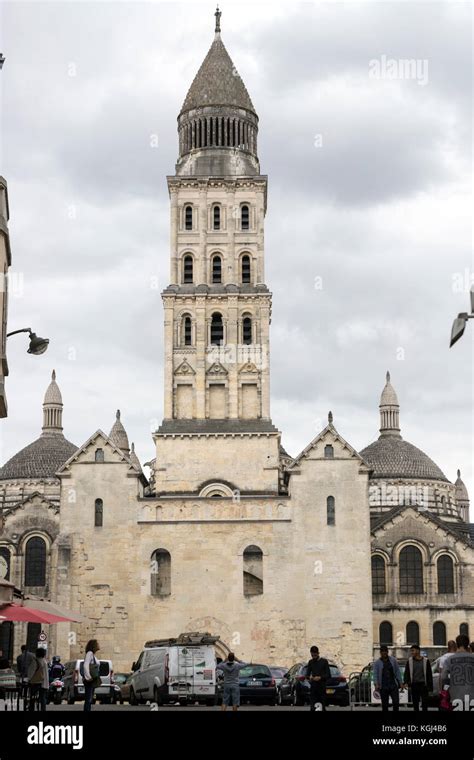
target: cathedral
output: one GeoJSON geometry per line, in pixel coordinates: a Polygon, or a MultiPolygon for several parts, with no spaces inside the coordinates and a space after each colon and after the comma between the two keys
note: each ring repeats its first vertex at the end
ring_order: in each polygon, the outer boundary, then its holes
{"type": "MultiPolygon", "coordinates": [[[[399,402],[388,372],[380,401],[380,436],[359,453],[340,433],[330,411],[326,427],[294,458],[285,451],[270,414],[270,331],[272,296],[265,279],[264,227],[267,202],[267,177],[261,173],[258,155],[258,116],[249,94],[222,41],[218,12],[214,40],[187,94],[178,118],[179,153],[174,174],[167,178],[170,202],[170,282],[163,292],[164,419],[153,435],[157,450],[146,478],[118,411],[109,433],[90,427],[81,446],[69,442],[63,432],[63,399],[54,373],[44,396],[42,434],[0,468],[0,574],[26,594],[44,597],[83,616],[82,622],[48,627],[49,652],[66,660],[81,656],[88,638],[99,638],[102,657],[112,659],[116,671],[128,671],[146,640],[177,635],[184,631],[207,631],[220,637],[223,651],[234,650],[241,659],[288,665],[306,657],[313,642],[347,674],[366,666],[379,642],[402,648],[417,641],[432,655],[444,649],[447,639],[474,629],[474,525],[469,523],[469,497],[459,474],[454,484],[428,456],[401,437],[399,402]]],[[[0,625],[0,647],[15,657],[25,640],[33,648],[40,632],[33,624],[0,625]]]]}

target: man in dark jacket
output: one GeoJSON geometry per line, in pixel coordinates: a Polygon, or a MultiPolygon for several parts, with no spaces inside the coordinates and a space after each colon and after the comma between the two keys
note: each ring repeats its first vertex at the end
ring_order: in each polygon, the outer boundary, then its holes
{"type": "Polygon", "coordinates": [[[382,712],[389,711],[389,701],[391,697],[394,712],[399,712],[399,691],[401,684],[401,673],[396,658],[390,655],[386,645],[380,645],[380,658],[374,662],[374,678],[375,690],[380,693],[382,708],[382,712]]]}
{"type": "Polygon", "coordinates": [[[307,677],[310,682],[310,710],[315,711],[316,709],[326,711],[326,682],[331,676],[329,665],[327,660],[319,656],[319,650],[317,646],[312,646],[310,650],[311,656],[307,666],[307,677]]]}
{"type": "Polygon", "coordinates": [[[414,711],[419,711],[419,703],[421,699],[422,711],[428,711],[428,698],[429,692],[433,690],[433,680],[430,662],[427,657],[421,655],[419,645],[416,644],[411,647],[411,655],[408,660],[405,669],[405,686],[411,687],[411,692],[414,711]]]}

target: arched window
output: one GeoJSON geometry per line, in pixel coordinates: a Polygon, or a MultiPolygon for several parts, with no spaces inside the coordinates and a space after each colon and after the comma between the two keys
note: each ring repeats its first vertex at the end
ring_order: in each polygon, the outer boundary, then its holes
{"type": "Polygon", "coordinates": [[[433,646],[446,646],[447,640],[446,630],[446,626],[443,621],[438,621],[433,624],[433,646]]]}
{"type": "Polygon", "coordinates": [[[4,580],[8,581],[10,579],[10,575],[11,555],[9,549],[4,546],[0,546],[0,580],[4,580]]]}
{"type": "Polygon", "coordinates": [[[188,346],[192,345],[192,321],[190,315],[184,315],[182,322],[182,334],[181,339],[183,345],[188,346]]]}
{"type": "Polygon", "coordinates": [[[213,229],[216,230],[220,230],[221,228],[221,210],[220,206],[216,204],[213,208],[213,229]]]}
{"type": "Polygon", "coordinates": [[[260,548],[254,545],[250,545],[245,550],[243,554],[243,592],[245,596],[250,596],[263,594],[263,554],[260,548]]]}
{"type": "Polygon", "coordinates": [[[468,623],[461,623],[459,629],[459,634],[467,636],[469,639],[469,627],[468,623]]]}
{"type": "Polygon", "coordinates": [[[184,256],[183,263],[183,283],[193,283],[193,259],[192,255],[188,254],[184,256]]]}
{"type": "Polygon", "coordinates": [[[412,645],[420,645],[419,634],[419,624],[415,621],[409,621],[406,626],[406,644],[411,646],[412,645]]]}
{"type": "Polygon", "coordinates": [[[222,345],[224,336],[224,329],[222,317],[223,316],[219,313],[216,312],[212,314],[211,323],[211,338],[210,343],[216,345],[222,345]]]}
{"type": "Polygon", "coordinates": [[[386,570],[384,558],[379,555],[373,555],[371,560],[372,576],[372,594],[386,594],[386,570]]]}
{"type": "Polygon", "coordinates": [[[222,259],[220,255],[214,255],[212,258],[212,283],[222,283],[222,259]]]}
{"type": "Polygon", "coordinates": [[[26,544],[25,557],[25,586],[46,586],[46,543],[41,537],[31,537],[26,544]]]}
{"type": "Polygon", "coordinates": [[[241,206],[241,229],[244,230],[249,230],[249,206],[245,204],[241,206]]]}
{"type": "Polygon", "coordinates": [[[327,525],[334,526],[335,524],[335,498],[332,496],[327,496],[327,525]]]}
{"type": "Polygon", "coordinates": [[[171,555],[166,549],[160,548],[153,553],[151,560],[151,594],[154,596],[167,596],[171,594],[171,555]]]}
{"type": "Polygon", "coordinates": [[[324,457],[326,458],[330,458],[330,459],[334,458],[334,449],[332,445],[329,444],[325,446],[324,451],[324,457]]]}
{"type": "Polygon", "coordinates": [[[448,555],[441,555],[437,561],[437,569],[438,591],[439,594],[447,593],[454,594],[454,566],[452,558],[448,555]]]}
{"type": "Polygon", "coordinates": [[[380,624],[379,629],[379,643],[380,645],[384,644],[388,645],[392,645],[393,641],[393,628],[391,622],[385,621],[380,624]]]}
{"type": "Polygon", "coordinates": [[[241,273],[242,279],[242,283],[247,284],[251,283],[251,260],[249,255],[246,254],[242,256],[241,263],[241,267],[242,271],[241,273]]]}
{"type": "Polygon", "coordinates": [[[104,462],[104,452],[102,448],[97,448],[95,451],[95,462],[102,463],[104,462]]]}
{"type": "Polygon", "coordinates": [[[103,500],[99,498],[95,500],[95,510],[94,527],[103,527],[103,500]]]}
{"type": "Polygon", "coordinates": [[[404,547],[401,551],[399,557],[399,572],[400,594],[418,594],[423,593],[423,563],[421,551],[415,546],[411,545],[404,547]]]}
{"type": "Polygon", "coordinates": [[[243,343],[248,345],[252,344],[252,319],[248,316],[243,318],[242,326],[243,334],[243,343]]]}
{"type": "Polygon", "coordinates": [[[185,208],[185,229],[188,230],[192,230],[193,228],[193,210],[191,205],[186,205],[185,208]]]}

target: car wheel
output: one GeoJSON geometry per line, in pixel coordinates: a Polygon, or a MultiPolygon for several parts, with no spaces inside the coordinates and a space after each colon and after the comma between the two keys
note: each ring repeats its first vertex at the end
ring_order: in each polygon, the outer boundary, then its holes
{"type": "Polygon", "coordinates": [[[161,706],[163,703],[162,697],[159,692],[157,687],[155,685],[153,693],[154,701],[157,705],[161,706]]]}
{"type": "Polygon", "coordinates": [[[279,706],[283,706],[284,702],[283,701],[281,690],[278,691],[277,699],[277,703],[279,706]]]}
{"type": "Polygon", "coordinates": [[[139,705],[138,704],[138,700],[137,699],[134,691],[132,687],[130,690],[130,699],[129,701],[130,705],[135,706],[139,705]]]}

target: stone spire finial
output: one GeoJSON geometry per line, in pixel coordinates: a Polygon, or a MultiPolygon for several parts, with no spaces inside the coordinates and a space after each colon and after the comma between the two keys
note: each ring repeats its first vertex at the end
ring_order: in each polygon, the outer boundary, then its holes
{"type": "Polygon", "coordinates": [[[43,404],[43,434],[62,434],[62,416],[63,406],[61,393],[56,381],[56,373],[53,368],[51,376],[51,381],[45,393],[43,404]]]}
{"type": "Polygon", "coordinates": [[[329,411],[328,416],[328,420],[329,424],[332,424],[333,422],[333,416],[332,411],[329,411]]]}
{"type": "Polygon", "coordinates": [[[386,384],[382,392],[379,406],[380,412],[380,431],[381,437],[389,436],[400,437],[399,410],[399,404],[397,395],[391,383],[390,372],[386,371],[386,384]]]}
{"type": "Polygon", "coordinates": [[[215,34],[219,34],[221,30],[220,24],[220,20],[222,13],[219,9],[219,6],[217,5],[215,14],[214,14],[216,18],[215,29],[215,34]]]}
{"type": "Polygon", "coordinates": [[[457,478],[461,478],[461,472],[459,468],[457,471],[457,478]]]}
{"type": "Polygon", "coordinates": [[[120,410],[117,410],[116,414],[116,418],[119,422],[120,420],[120,410]]]}

